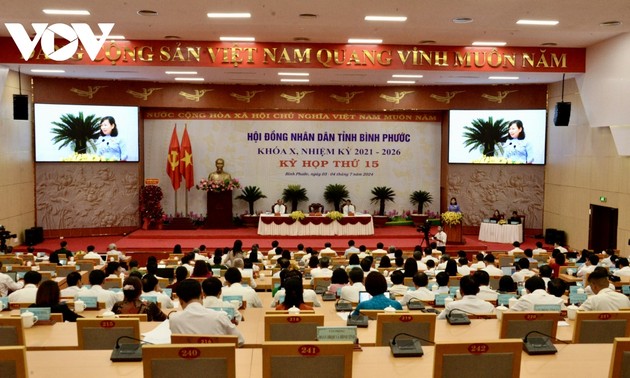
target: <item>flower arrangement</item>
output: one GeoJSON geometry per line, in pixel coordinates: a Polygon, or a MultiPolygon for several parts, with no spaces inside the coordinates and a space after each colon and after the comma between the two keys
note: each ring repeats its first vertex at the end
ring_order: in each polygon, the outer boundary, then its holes
{"type": "Polygon", "coordinates": [[[472,161],[473,164],[522,164],[524,163],[520,162],[510,159],[504,157],[496,156],[483,156],[479,158],[472,161]]]}
{"type": "Polygon", "coordinates": [[[206,179],[201,179],[199,183],[196,185],[196,189],[204,191],[219,192],[230,191],[241,188],[240,181],[239,183],[238,179],[233,178],[231,179],[227,179],[223,181],[209,181],[206,179]]]}
{"type": "Polygon", "coordinates": [[[337,211],[330,211],[332,212],[328,212],[326,216],[330,219],[338,221],[343,218],[343,214],[341,212],[337,211]]]}
{"type": "Polygon", "coordinates": [[[140,214],[142,219],[151,222],[157,222],[162,220],[164,213],[160,203],[163,198],[163,193],[160,187],[155,185],[146,185],[141,187],[140,198],[140,214]]]}
{"type": "Polygon", "coordinates": [[[507,220],[503,219],[500,219],[498,222],[499,225],[504,225],[508,223],[507,220]]]}
{"type": "Polygon", "coordinates": [[[67,162],[89,162],[110,161],[116,161],[116,159],[111,158],[107,158],[99,155],[88,153],[76,153],[69,156],[63,158],[62,161],[67,162]]]}
{"type": "Polygon", "coordinates": [[[290,215],[290,217],[294,220],[298,221],[303,219],[305,218],[305,214],[301,211],[297,210],[298,211],[293,211],[290,215]]]}
{"type": "Polygon", "coordinates": [[[462,213],[458,212],[447,211],[441,215],[442,222],[450,226],[459,225],[462,221],[463,216],[462,213]]]}

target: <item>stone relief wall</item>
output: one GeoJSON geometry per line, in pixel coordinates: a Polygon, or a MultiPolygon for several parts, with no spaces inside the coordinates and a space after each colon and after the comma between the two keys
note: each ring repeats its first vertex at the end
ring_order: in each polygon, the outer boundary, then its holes
{"type": "Polygon", "coordinates": [[[448,168],[448,199],[456,197],[464,215],[464,226],[478,226],[484,218],[489,218],[496,208],[509,217],[514,209],[520,214],[525,216],[525,228],[543,229],[544,173],[544,166],[531,166],[455,165],[451,164],[448,168]]]}
{"type": "Polygon", "coordinates": [[[53,164],[37,164],[36,173],[36,194],[37,224],[45,229],[63,229],[126,226],[139,226],[138,208],[139,204],[139,173],[138,164],[122,163],[118,164],[98,163],[74,164],[67,163],[53,164]]]}

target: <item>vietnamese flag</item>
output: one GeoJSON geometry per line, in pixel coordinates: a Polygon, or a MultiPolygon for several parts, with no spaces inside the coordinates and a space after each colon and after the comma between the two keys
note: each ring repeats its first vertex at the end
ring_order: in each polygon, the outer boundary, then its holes
{"type": "Polygon", "coordinates": [[[181,157],[179,166],[180,172],[186,182],[186,189],[189,190],[194,186],[194,177],[193,160],[191,143],[189,137],[186,126],[185,128],[182,139],[180,151],[181,157]]]}
{"type": "Polygon", "coordinates": [[[172,135],[167,156],[167,160],[166,171],[171,180],[173,188],[176,192],[179,189],[181,181],[181,175],[179,166],[180,164],[180,149],[177,134],[177,129],[175,124],[172,135]]]}

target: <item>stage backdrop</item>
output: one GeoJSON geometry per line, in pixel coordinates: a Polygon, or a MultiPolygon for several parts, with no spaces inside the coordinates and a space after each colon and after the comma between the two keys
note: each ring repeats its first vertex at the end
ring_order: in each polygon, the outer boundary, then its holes
{"type": "MultiPolygon", "coordinates": [[[[310,201],[299,203],[299,209],[306,213],[309,203],[322,203],[327,210],[333,207],[323,199],[324,188],[329,184],[344,184],[350,192],[350,196],[358,211],[372,213],[378,209],[378,205],[370,203],[371,189],[377,186],[389,186],[396,192],[395,203],[387,203],[386,212],[396,211],[400,213],[415,208],[408,199],[414,190],[428,190],[434,197],[433,204],[424,208],[437,211],[439,204],[441,126],[441,114],[428,112],[404,114],[259,112],[171,111],[150,110],[144,111],[144,146],[145,178],[158,178],[164,193],[163,207],[168,214],[175,214],[175,195],[166,171],[166,158],[172,131],[176,124],[180,143],[185,125],[191,140],[196,183],[215,169],[215,159],[222,158],[226,161],[224,170],[240,180],[243,186],[257,185],[268,198],[257,201],[255,207],[256,212],[269,211],[284,189],[291,184],[299,184],[306,189],[310,201]]],[[[188,194],[189,212],[206,214],[206,193],[192,188],[188,194]]],[[[178,212],[185,212],[185,186],[183,182],[178,194],[178,212]]],[[[247,212],[247,202],[234,200],[234,214],[239,215],[247,212]]],[[[233,198],[240,194],[240,190],[235,190],[233,198]]]]}

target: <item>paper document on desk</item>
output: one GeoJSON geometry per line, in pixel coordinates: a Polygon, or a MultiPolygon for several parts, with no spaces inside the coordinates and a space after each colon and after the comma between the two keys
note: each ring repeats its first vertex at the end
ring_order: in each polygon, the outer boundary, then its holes
{"type": "Polygon", "coordinates": [[[564,321],[558,321],[558,327],[568,327],[571,325],[568,322],[564,321]]]}
{"type": "Polygon", "coordinates": [[[171,333],[169,324],[169,320],[167,319],[151,331],[142,334],[143,338],[143,341],[154,344],[170,344],[171,333]]]}
{"type": "Polygon", "coordinates": [[[352,313],[350,312],[338,312],[337,314],[342,320],[346,321],[348,318],[348,316],[352,313]]]}

